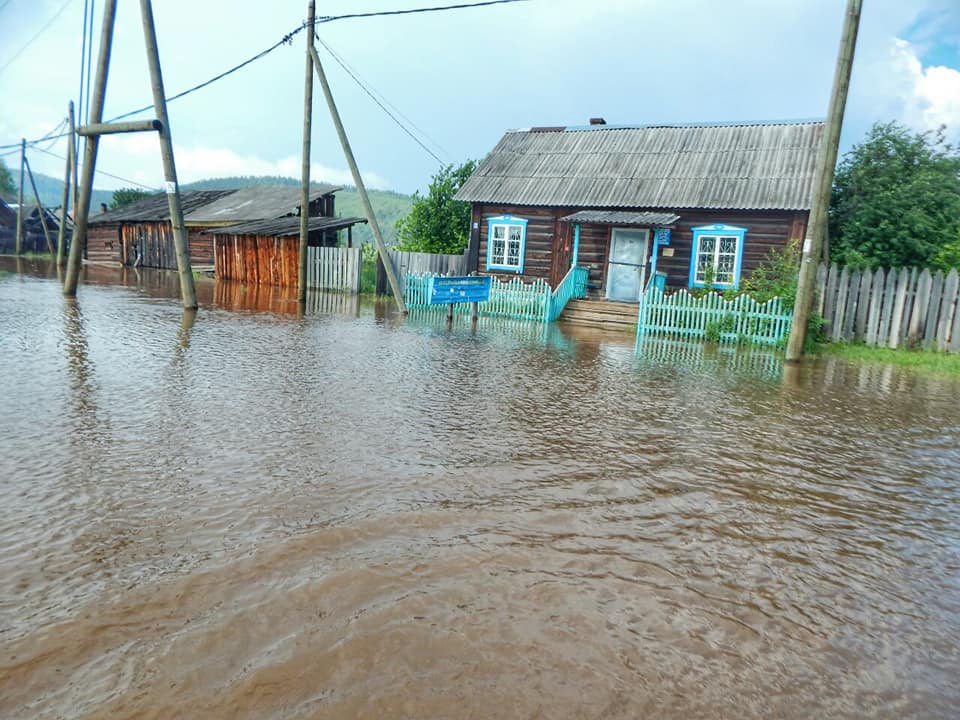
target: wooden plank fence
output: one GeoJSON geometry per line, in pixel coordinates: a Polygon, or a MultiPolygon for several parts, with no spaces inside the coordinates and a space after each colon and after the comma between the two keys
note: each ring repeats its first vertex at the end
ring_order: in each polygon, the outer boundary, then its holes
{"type": "MultiPolygon", "coordinates": [[[[420,276],[425,275],[441,275],[464,276],[468,274],[468,257],[467,252],[459,255],[405,252],[393,250],[389,252],[398,279],[402,280],[409,274],[420,276]]],[[[376,284],[376,294],[381,295],[388,294],[389,288],[385,271],[378,257],[377,263],[376,284]]]]}
{"type": "Polygon", "coordinates": [[[824,332],[831,341],[861,341],[868,345],[891,348],[906,347],[960,353],[960,275],[955,268],[948,273],[915,268],[860,270],[822,264],[818,267],[814,308],[824,319],[824,332]]]}
{"type": "Polygon", "coordinates": [[[730,300],[712,292],[696,297],[683,289],[669,295],[654,287],[648,289],[641,300],[638,324],[638,336],[655,335],[682,338],[693,338],[725,343],[776,345],[783,343],[789,333],[793,311],[784,309],[782,299],[774,298],[761,304],[748,295],[740,295],[730,300]]]}
{"type": "Polygon", "coordinates": [[[309,247],[308,252],[307,275],[307,287],[315,289],[332,290],[354,293],[359,293],[362,264],[361,251],[360,247],[352,248],[328,247],[309,247]]]}

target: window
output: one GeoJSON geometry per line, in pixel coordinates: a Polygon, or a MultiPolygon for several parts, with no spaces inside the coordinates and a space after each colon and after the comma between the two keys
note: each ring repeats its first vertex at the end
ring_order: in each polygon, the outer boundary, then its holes
{"type": "Polygon", "coordinates": [[[735,288],[739,285],[744,239],[746,228],[718,224],[693,228],[693,236],[690,278],[690,287],[703,287],[708,285],[727,288],[735,288]]]}
{"type": "Polygon", "coordinates": [[[527,220],[510,216],[500,216],[488,218],[487,254],[487,270],[504,270],[522,273],[523,268],[527,220]]]}

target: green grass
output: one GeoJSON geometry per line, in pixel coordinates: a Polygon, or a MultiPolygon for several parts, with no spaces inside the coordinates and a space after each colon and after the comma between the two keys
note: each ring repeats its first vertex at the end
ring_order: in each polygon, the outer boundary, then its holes
{"type": "Polygon", "coordinates": [[[857,344],[841,343],[820,344],[816,349],[816,355],[839,357],[846,360],[860,362],[892,364],[905,367],[942,374],[960,376],[960,354],[955,353],[951,354],[919,350],[878,348],[857,344]]]}

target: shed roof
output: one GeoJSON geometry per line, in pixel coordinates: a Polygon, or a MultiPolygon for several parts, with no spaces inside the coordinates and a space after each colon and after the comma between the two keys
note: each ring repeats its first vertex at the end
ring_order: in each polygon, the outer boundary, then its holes
{"type": "MultiPolygon", "coordinates": [[[[300,229],[300,217],[292,216],[240,224],[207,230],[205,234],[224,235],[256,235],[272,237],[283,237],[299,235],[300,229]]],[[[318,217],[310,217],[308,226],[309,231],[328,230],[339,230],[360,223],[367,223],[366,219],[354,217],[342,218],[318,217]]]]}
{"type": "Polygon", "coordinates": [[[770,209],[810,209],[817,151],[825,124],[821,121],[803,122],[638,126],[599,126],[508,131],[460,189],[455,199],[462,201],[543,206],[610,208],[625,207],[663,208],[770,209]]]}
{"type": "Polygon", "coordinates": [[[615,225],[637,225],[647,227],[672,227],[681,217],[673,213],[653,212],[638,212],[597,210],[585,210],[560,218],[565,222],[602,224],[615,225]]]}
{"type": "MultiPolygon", "coordinates": [[[[162,222],[170,219],[169,207],[166,195],[162,193],[158,193],[113,210],[90,216],[88,220],[88,225],[113,224],[131,222],[162,222]]],[[[181,191],[180,196],[184,216],[196,209],[234,192],[234,190],[204,190],[200,191],[181,191]]]]}
{"type": "MultiPolygon", "coordinates": [[[[188,214],[185,211],[185,222],[198,224],[217,223],[236,223],[267,219],[277,218],[296,213],[301,203],[301,188],[297,186],[255,186],[239,189],[210,203],[198,207],[188,214]]],[[[332,185],[321,185],[310,190],[310,201],[335,192],[342,188],[332,185]]]]}

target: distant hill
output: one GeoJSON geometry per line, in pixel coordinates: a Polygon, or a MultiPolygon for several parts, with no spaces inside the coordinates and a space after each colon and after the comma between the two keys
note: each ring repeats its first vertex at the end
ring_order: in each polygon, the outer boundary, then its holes
{"type": "MultiPolygon", "coordinates": [[[[34,172],[34,178],[41,201],[45,206],[53,208],[59,207],[61,203],[63,184],[62,180],[39,173],[34,172]]],[[[109,204],[112,198],[112,191],[94,189],[91,199],[91,212],[97,212],[101,202],[109,204]]],[[[35,204],[32,187],[27,179],[24,188],[24,204],[35,204]]],[[[20,178],[14,176],[15,182],[20,178]]],[[[16,194],[12,200],[16,202],[16,194]]]]}
{"type": "MultiPolygon", "coordinates": [[[[367,190],[387,246],[393,246],[396,236],[395,222],[410,212],[413,200],[411,196],[391,191],[367,190]]],[[[299,179],[277,176],[235,176],[208,179],[181,185],[182,190],[204,190],[238,188],[272,185],[299,185],[299,179]]],[[[351,217],[364,217],[361,201],[355,187],[347,186],[336,193],[336,212],[338,216],[351,217]]],[[[34,172],[38,191],[44,205],[59,208],[63,185],[61,180],[34,172]]],[[[94,190],[91,202],[91,211],[96,213],[101,203],[110,204],[114,192],[103,190],[94,190]]],[[[372,234],[367,224],[354,227],[354,238],[360,242],[372,242],[372,234]]],[[[25,188],[25,197],[33,202],[32,190],[28,184],[25,188]]]]}
{"type": "MultiPolygon", "coordinates": [[[[411,196],[392,191],[368,190],[369,197],[386,243],[389,247],[395,243],[396,235],[395,225],[397,220],[407,215],[412,207],[413,200],[411,196]]],[[[209,179],[182,185],[183,190],[208,190],[271,185],[287,185],[296,186],[300,184],[299,179],[279,176],[235,176],[209,179]]],[[[346,186],[337,192],[335,206],[337,215],[345,217],[365,217],[359,195],[354,186],[346,186]]],[[[354,238],[365,243],[373,241],[372,232],[365,224],[354,227],[354,238]]]]}

